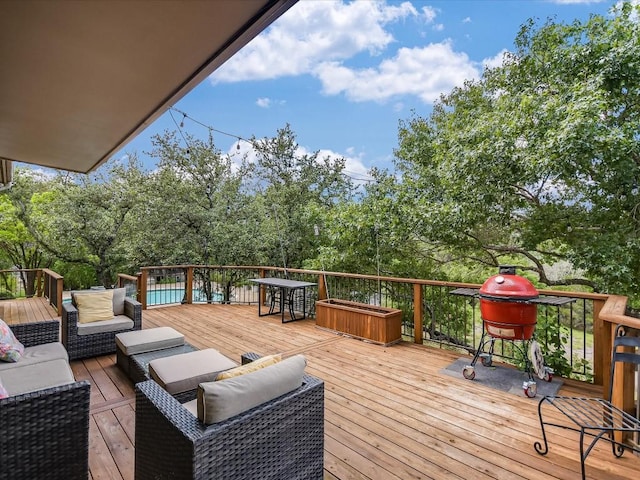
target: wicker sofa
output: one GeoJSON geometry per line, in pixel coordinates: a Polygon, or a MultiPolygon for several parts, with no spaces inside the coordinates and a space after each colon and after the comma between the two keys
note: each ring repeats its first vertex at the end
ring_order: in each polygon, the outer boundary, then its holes
{"type": "MultiPolygon", "coordinates": [[[[114,296],[114,312],[113,319],[95,322],[86,325],[80,324],[80,316],[75,301],[62,303],[62,342],[66,349],[71,360],[108,354],[116,352],[116,346],[115,337],[118,333],[142,329],[142,307],[140,303],[133,299],[124,296],[125,288],[120,289],[113,289],[113,293],[120,291],[123,304],[120,315],[117,309],[114,296]],[[87,329],[91,329],[89,334],[82,331],[87,329]]],[[[72,292],[72,299],[75,293],[101,294],[100,290],[93,292],[72,292]]]]}
{"type": "Polygon", "coordinates": [[[301,386],[287,393],[218,423],[205,425],[173,397],[152,380],[136,384],[136,457],[135,472],[137,480],[156,479],[217,479],[306,480],[323,478],[324,435],[324,384],[320,379],[304,374],[301,386]]]}
{"type": "MultiPolygon", "coordinates": [[[[11,478],[84,479],[88,478],[88,443],[90,384],[85,380],[14,395],[0,400],[0,479],[11,478]]],[[[59,341],[59,322],[54,320],[24,324],[12,325],[11,328],[17,339],[27,348],[59,341]]]]}

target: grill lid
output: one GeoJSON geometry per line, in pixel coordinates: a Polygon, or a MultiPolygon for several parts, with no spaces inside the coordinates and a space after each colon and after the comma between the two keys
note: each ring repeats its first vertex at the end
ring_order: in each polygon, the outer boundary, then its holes
{"type": "Polygon", "coordinates": [[[511,267],[500,267],[500,273],[489,278],[485,281],[479,291],[480,297],[490,299],[506,301],[524,301],[534,299],[538,297],[538,291],[528,279],[515,274],[515,268],[511,267]]]}

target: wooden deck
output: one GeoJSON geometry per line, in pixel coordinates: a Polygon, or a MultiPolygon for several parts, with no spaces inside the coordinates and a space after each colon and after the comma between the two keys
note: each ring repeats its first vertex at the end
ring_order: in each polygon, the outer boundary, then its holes
{"type": "MultiPolygon", "coordinates": [[[[187,305],[151,309],[143,312],[143,327],[171,326],[184,333],[189,342],[200,348],[212,347],[238,362],[242,353],[250,351],[266,354],[281,352],[287,355],[303,353],[308,361],[307,372],[325,380],[325,480],[366,479],[579,479],[578,434],[554,428],[550,433],[550,452],[545,458],[534,451],[532,443],[540,438],[536,400],[496,391],[474,382],[441,374],[441,370],[457,358],[459,354],[408,343],[384,347],[341,336],[316,328],[312,320],[281,324],[278,316],[258,318],[255,306],[187,305]]],[[[134,479],[134,456],[135,404],[133,386],[115,365],[115,355],[71,362],[77,379],[87,379],[91,382],[90,467],[92,479],[134,479]]],[[[613,458],[609,444],[601,441],[587,460],[587,477],[593,479],[636,479],[640,468],[640,458],[627,452],[621,460],[613,458]]],[[[4,308],[5,320],[40,319],[46,310],[28,306],[22,305],[4,308]]],[[[598,393],[592,388],[567,382],[560,393],[590,395],[598,393]]]]}

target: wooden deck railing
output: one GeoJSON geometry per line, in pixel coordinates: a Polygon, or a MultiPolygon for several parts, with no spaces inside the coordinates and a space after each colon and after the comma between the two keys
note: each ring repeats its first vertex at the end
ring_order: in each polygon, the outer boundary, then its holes
{"type": "Polygon", "coordinates": [[[55,272],[46,268],[44,269],[22,269],[0,270],[0,297],[9,298],[34,297],[45,297],[60,315],[62,301],[63,285],[63,277],[55,272]]]}

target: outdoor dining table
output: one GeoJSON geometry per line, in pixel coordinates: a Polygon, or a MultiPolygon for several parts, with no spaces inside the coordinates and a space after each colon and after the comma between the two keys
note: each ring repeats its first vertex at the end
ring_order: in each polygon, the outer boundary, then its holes
{"type": "Polygon", "coordinates": [[[291,321],[301,320],[306,318],[306,288],[316,286],[317,283],[270,277],[267,278],[259,278],[251,279],[250,281],[257,284],[262,288],[264,287],[269,288],[271,298],[270,307],[268,313],[262,313],[262,301],[258,302],[259,317],[268,315],[281,314],[282,324],[291,321]],[[296,317],[294,306],[294,298],[296,290],[302,290],[302,317],[296,317]],[[279,309],[275,311],[277,294],[279,292],[279,309]],[[286,305],[289,311],[290,320],[285,320],[286,305]]]}

